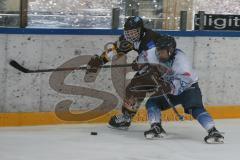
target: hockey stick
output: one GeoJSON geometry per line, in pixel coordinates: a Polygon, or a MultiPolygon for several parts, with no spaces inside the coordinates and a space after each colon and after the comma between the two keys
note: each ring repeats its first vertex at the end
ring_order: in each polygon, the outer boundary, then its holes
{"type": "MultiPolygon", "coordinates": [[[[31,70],[24,67],[14,60],[11,60],[9,63],[11,66],[20,71],[24,73],[36,73],[47,72],[64,71],[82,70],[90,69],[87,67],[77,67],[63,68],[47,69],[43,69],[31,70]]],[[[101,68],[111,68],[126,67],[130,67],[133,65],[131,64],[119,64],[117,65],[105,65],[98,67],[101,68]]]]}
{"type": "Polygon", "coordinates": [[[153,75],[151,76],[153,80],[154,80],[158,87],[157,90],[160,90],[163,96],[173,110],[177,116],[178,116],[179,120],[183,121],[184,120],[184,116],[180,114],[179,113],[176,108],[167,96],[164,92],[162,88],[160,83],[158,83],[158,82],[153,75]]]}

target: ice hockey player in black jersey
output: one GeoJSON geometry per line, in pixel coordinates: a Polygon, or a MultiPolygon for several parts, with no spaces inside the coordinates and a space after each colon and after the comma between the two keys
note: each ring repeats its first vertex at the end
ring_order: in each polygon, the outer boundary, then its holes
{"type": "MultiPolygon", "coordinates": [[[[115,49],[111,49],[107,52],[104,52],[101,56],[96,55],[92,57],[92,58],[88,64],[90,68],[95,68],[106,63],[117,59],[123,55],[133,50],[137,52],[138,54],[137,58],[133,62],[132,66],[133,70],[137,71],[135,77],[139,75],[144,68],[141,64],[150,63],[157,63],[158,61],[155,54],[155,42],[161,35],[149,29],[145,29],[143,21],[139,16],[132,16],[134,17],[129,17],[126,21],[124,25],[124,34],[119,37],[118,41],[113,44],[115,49]]],[[[136,82],[132,81],[126,88],[126,93],[125,98],[123,101],[122,110],[122,114],[116,115],[111,118],[109,122],[109,126],[116,128],[127,128],[130,126],[132,119],[136,113],[138,109],[140,104],[144,99],[144,95],[139,96],[134,93],[134,95],[130,90],[132,84],[133,86],[136,82]]],[[[85,79],[87,81],[91,81],[95,79],[91,75],[98,72],[98,70],[90,69],[88,70],[85,79]]]]}

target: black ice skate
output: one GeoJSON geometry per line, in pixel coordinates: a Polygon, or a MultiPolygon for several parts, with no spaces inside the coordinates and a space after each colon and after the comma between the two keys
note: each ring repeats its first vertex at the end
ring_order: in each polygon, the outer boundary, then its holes
{"type": "Polygon", "coordinates": [[[224,138],[220,132],[214,127],[208,131],[209,134],[204,139],[205,142],[209,144],[219,144],[224,143],[224,138]]]}
{"type": "Polygon", "coordinates": [[[130,116],[122,114],[118,115],[116,115],[111,118],[109,122],[110,127],[112,128],[125,130],[128,129],[128,128],[131,124],[131,120],[130,116]]]}
{"type": "Polygon", "coordinates": [[[154,123],[153,125],[152,123],[150,130],[144,132],[144,135],[146,139],[162,138],[166,136],[166,133],[164,129],[162,128],[161,123],[154,123]]]}

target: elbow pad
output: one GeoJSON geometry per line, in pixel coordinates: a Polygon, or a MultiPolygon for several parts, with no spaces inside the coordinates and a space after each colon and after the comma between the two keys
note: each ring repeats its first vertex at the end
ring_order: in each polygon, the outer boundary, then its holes
{"type": "Polygon", "coordinates": [[[126,53],[134,49],[134,48],[133,44],[126,40],[118,40],[116,43],[116,47],[118,52],[121,52],[126,53]]]}

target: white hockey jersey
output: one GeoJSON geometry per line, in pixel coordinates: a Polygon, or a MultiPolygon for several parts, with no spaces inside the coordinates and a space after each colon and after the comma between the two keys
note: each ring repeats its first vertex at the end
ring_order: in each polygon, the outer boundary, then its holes
{"type": "MultiPolygon", "coordinates": [[[[173,87],[172,92],[173,95],[178,95],[180,94],[184,91],[190,88],[192,84],[198,82],[198,76],[194,69],[193,69],[191,64],[184,52],[179,49],[176,49],[176,54],[174,58],[174,59],[168,61],[163,64],[169,68],[168,73],[163,76],[162,78],[172,84],[173,87]]],[[[149,62],[147,63],[155,64],[160,63],[156,56],[155,52],[156,48],[154,47],[147,51],[143,51],[143,53],[139,55],[138,62],[140,63],[144,63],[149,62]]]]}
{"type": "Polygon", "coordinates": [[[198,82],[198,76],[195,70],[193,69],[191,64],[184,52],[179,49],[176,49],[176,54],[173,60],[169,61],[167,65],[170,67],[171,71],[164,77],[163,78],[169,82],[174,86],[172,94],[174,95],[178,95],[182,93],[184,91],[190,88],[192,84],[198,82]]]}

